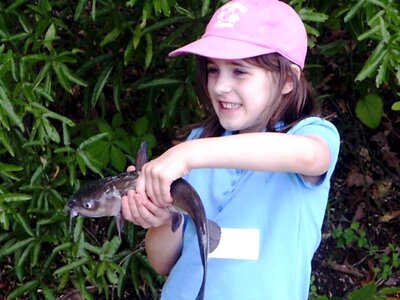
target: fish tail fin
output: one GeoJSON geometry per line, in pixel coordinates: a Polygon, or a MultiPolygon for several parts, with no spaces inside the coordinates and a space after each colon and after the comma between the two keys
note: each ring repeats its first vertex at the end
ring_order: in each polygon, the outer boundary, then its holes
{"type": "Polygon", "coordinates": [[[219,225],[211,220],[208,220],[208,224],[209,240],[209,253],[211,253],[216,249],[219,244],[221,237],[221,229],[219,225]]]}
{"type": "Polygon", "coordinates": [[[204,296],[205,288],[205,278],[204,278],[201,286],[197,296],[196,295],[196,300],[204,300],[205,294],[204,296]]]}

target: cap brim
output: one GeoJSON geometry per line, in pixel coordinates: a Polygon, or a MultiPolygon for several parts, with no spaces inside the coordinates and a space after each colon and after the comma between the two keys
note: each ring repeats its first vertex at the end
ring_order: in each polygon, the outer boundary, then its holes
{"type": "Polygon", "coordinates": [[[169,53],[169,57],[173,57],[185,54],[193,54],[216,59],[242,59],[276,52],[275,50],[269,49],[264,46],[261,46],[238,40],[227,39],[219,36],[203,36],[202,38],[196,41],[175,50],[169,53]]]}

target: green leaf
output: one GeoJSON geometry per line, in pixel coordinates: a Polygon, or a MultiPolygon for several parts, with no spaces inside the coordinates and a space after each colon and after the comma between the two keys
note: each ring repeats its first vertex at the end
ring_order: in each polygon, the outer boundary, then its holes
{"type": "Polygon", "coordinates": [[[144,116],[140,118],[136,120],[136,121],[134,124],[134,131],[136,136],[140,137],[144,135],[147,131],[149,126],[148,120],[146,116],[144,116]]]}
{"type": "Polygon", "coordinates": [[[381,121],[383,114],[383,101],[381,97],[375,94],[370,94],[365,97],[357,102],[356,107],[356,114],[359,119],[368,127],[374,129],[378,127],[381,121]]]}
{"type": "Polygon", "coordinates": [[[344,22],[348,22],[356,15],[358,11],[361,7],[366,1],[367,0],[359,0],[356,5],[352,5],[350,10],[349,11],[345,16],[344,18],[344,22]]]}
{"type": "Polygon", "coordinates": [[[91,105],[93,109],[96,105],[101,93],[102,93],[104,87],[112,71],[113,67],[112,63],[107,63],[102,70],[94,88],[92,97],[91,101],[91,105]]]}
{"type": "Polygon", "coordinates": [[[209,9],[210,4],[210,0],[203,0],[202,2],[201,15],[202,17],[206,16],[209,9]]]}
{"type": "Polygon", "coordinates": [[[101,163],[94,158],[88,153],[83,151],[79,151],[78,154],[78,155],[83,161],[86,166],[94,172],[101,175],[101,171],[100,169],[101,163]]]}
{"type": "Polygon", "coordinates": [[[87,82],[82,79],[71,71],[65,64],[62,64],[61,67],[64,74],[68,80],[77,84],[85,87],[88,86],[87,82]]]}
{"type": "Polygon", "coordinates": [[[380,22],[380,28],[381,34],[385,43],[388,43],[390,38],[390,34],[387,29],[387,27],[383,18],[381,17],[379,18],[380,22]]]}
{"type": "Polygon", "coordinates": [[[329,17],[329,16],[323,13],[316,12],[315,9],[303,8],[301,8],[298,12],[299,15],[303,21],[313,22],[317,22],[321,23],[326,21],[329,17]]]}
{"type": "Polygon", "coordinates": [[[53,64],[53,69],[56,74],[58,80],[61,85],[68,93],[72,93],[72,90],[70,82],[65,72],[64,64],[59,62],[53,61],[52,66],[53,64]]]}
{"type": "Polygon", "coordinates": [[[14,202],[18,202],[27,201],[31,199],[32,199],[32,197],[31,195],[16,193],[5,193],[0,195],[0,202],[9,202],[7,203],[14,202]]]}
{"type": "Polygon", "coordinates": [[[54,248],[53,247],[52,253],[57,253],[68,249],[71,248],[72,244],[73,243],[68,242],[66,242],[62,244],[54,248]]]}
{"type": "Polygon", "coordinates": [[[100,47],[104,47],[107,44],[116,40],[121,33],[121,28],[117,27],[116,27],[104,37],[100,44],[100,47]]]}
{"type": "Polygon", "coordinates": [[[3,130],[0,130],[0,141],[3,145],[5,149],[9,152],[9,153],[13,158],[15,155],[14,150],[11,144],[11,142],[9,138],[4,132],[3,130]]]}
{"type": "Polygon", "coordinates": [[[389,63],[389,56],[387,55],[385,55],[381,64],[378,69],[378,70],[375,81],[376,86],[378,87],[383,83],[384,83],[388,82],[389,78],[389,73],[388,69],[389,63]]]}
{"type": "Polygon", "coordinates": [[[150,34],[146,34],[146,50],[145,63],[145,67],[147,68],[149,67],[152,60],[153,54],[153,46],[152,39],[150,34]]]}
{"type": "Polygon", "coordinates": [[[389,287],[387,288],[382,288],[379,292],[380,295],[387,295],[400,294],[400,287],[389,287]]]}
{"type": "Polygon", "coordinates": [[[134,35],[133,33],[132,41],[133,49],[136,49],[139,44],[142,34],[141,28],[140,24],[136,24],[138,25],[135,28],[134,35]]]}
{"type": "Polygon", "coordinates": [[[42,284],[41,289],[42,287],[42,293],[44,296],[45,300],[56,300],[56,298],[54,294],[52,289],[51,289],[45,285],[42,284]]]}
{"type": "Polygon", "coordinates": [[[106,241],[102,247],[102,255],[107,258],[111,258],[114,256],[121,244],[121,240],[119,237],[115,236],[111,241],[106,241]]]}
{"type": "Polygon", "coordinates": [[[116,275],[116,271],[114,270],[112,270],[109,268],[106,269],[106,274],[108,279],[110,283],[114,284],[114,285],[118,283],[118,276],[116,275]]]}
{"type": "Polygon", "coordinates": [[[75,123],[70,119],[69,118],[51,111],[48,111],[41,116],[44,118],[50,118],[58,120],[67,125],[71,127],[75,126],[75,123]]]}
{"type": "Polygon", "coordinates": [[[373,74],[376,70],[384,57],[387,53],[387,50],[383,48],[384,44],[381,42],[374,50],[370,57],[368,59],[363,68],[360,72],[355,79],[355,81],[362,81],[373,74]]]}
{"type": "Polygon", "coordinates": [[[52,43],[56,38],[56,29],[54,24],[52,23],[49,27],[45,35],[45,37],[43,41],[43,45],[48,49],[51,51],[52,47],[52,43]]]}
{"type": "Polygon", "coordinates": [[[96,246],[94,246],[86,242],[85,241],[83,246],[84,248],[85,249],[97,255],[100,255],[101,251],[101,248],[100,248],[96,246]]]}
{"type": "Polygon", "coordinates": [[[58,144],[60,141],[60,136],[58,132],[54,126],[50,123],[50,121],[42,116],[42,123],[48,138],[49,138],[53,141],[58,144]]]}
{"type": "Polygon", "coordinates": [[[17,8],[22,5],[26,2],[28,2],[28,0],[14,0],[16,1],[12,1],[10,5],[5,9],[5,12],[8,13],[15,11],[16,11],[17,8]]]}
{"type": "Polygon", "coordinates": [[[6,90],[0,85],[0,106],[13,122],[19,127],[21,131],[24,131],[24,126],[20,117],[16,114],[13,106],[7,94],[6,90]]]}
{"type": "Polygon", "coordinates": [[[18,268],[24,267],[23,266],[24,264],[26,259],[30,253],[34,245],[33,241],[32,243],[29,244],[22,253],[20,257],[18,258],[17,267],[18,268]]]}
{"type": "Polygon", "coordinates": [[[49,71],[51,67],[51,62],[46,62],[45,64],[39,73],[36,77],[35,81],[33,83],[32,90],[35,90],[41,82],[49,72],[49,71]]]}
{"type": "Polygon", "coordinates": [[[184,85],[180,85],[176,90],[172,98],[168,103],[165,114],[164,115],[161,126],[164,127],[169,123],[171,119],[174,115],[175,109],[176,111],[178,101],[181,97],[184,91],[184,85]]]}
{"type": "Polygon", "coordinates": [[[74,20],[77,21],[80,17],[81,16],[84,9],[87,3],[87,0],[79,0],[79,1],[76,7],[74,15],[74,20]]]}
{"type": "Polygon", "coordinates": [[[120,172],[124,171],[125,168],[127,164],[125,155],[124,154],[119,148],[113,145],[112,144],[111,149],[110,156],[112,165],[120,172]]]}
{"type": "Polygon", "coordinates": [[[7,297],[8,300],[11,300],[16,299],[25,294],[26,293],[35,291],[39,285],[39,281],[37,280],[33,280],[24,284],[11,292],[7,297]]]}
{"type": "Polygon", "coordinates": [[[88,262],[89,262],[89,258],[88,257],[84,257],[80,259],[62,267],[57,269],[53,274],[56,276],[60,276],[63,274],[78,268],[84,265],[88,262]]]}
{"type": "Polygon", "coordinates": [[[373,27],[369,30],[358,36],[357,39],[358,41],[362,41],[366,39],[370,38],[376,34],[380,29],[380,26],[375,26],[373,27]]]}
{"type": "Polygon", "coordinates": [[[15,215],[15,219],[20,223],[25,230],[30,236],[34,236],[35,235],[32,230],[27,219],[20,213],[16,213],[15,215]]]}
{"type": "Polygon", "coordinates": [[[96,2],[98,1],[94,0],[92,2],[92,8],[91,12],[92,20],[95,21],[96,19],[96,7],[97,3],[96,2]]]}
{"type": "Polygon", "coordinates": [[[22,171],[24,168],[21,166],[9,164],[4,163],[0,162],[0,170],[4,172],[11,172],[22,171]]]}
{"type": "Polygon", "coordinates": [[[372,300],[376,299],[375,297],[377,289],[375,283],[371,283],[361,287],[361,288],[351,292],[348,296],[348,300],[372,300]]]}
{"type": "Polygon", "coordinates": [[[400,111],[400,101],[396,101],[398,102],[393,103],[391,107],[392,110],[396,111],[400,111]]]}
{"type": "Polygon", "coordinates": [[[11,254],[20,249],[25,247],[29,244],[33,242],[35,238],[33,237],[23,240],[19,241],[9,247],[0,249],[0,257],[6,256],[11,254]]]}
{"type": "Polygon", "coordinates": [[[137,85],[137,89],[145,89],[155,87],[160,87],[172,85],[176,85],[181,83],[182,81],[177,79],[165,78],[156,78],[158,79],[154,79],[144,82],[145,83],[140,83],[137,85]]]}
{"type": "Polygon", "coordinates": [[[83,149],[89,145],[93,144],[100,140],[109,135],[108,131],[103,133],[100,133],[89,138],[84,141],[78,146],[78,150],[82,150],[83,149]]]}

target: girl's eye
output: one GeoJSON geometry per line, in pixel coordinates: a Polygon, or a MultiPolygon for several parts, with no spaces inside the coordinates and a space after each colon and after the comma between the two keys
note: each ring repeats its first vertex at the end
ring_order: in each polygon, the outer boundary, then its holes
{"type": "Polygon", "coordinates": [[[208,74],[217,74],[218,72],[218,68],[213,66],[208,66],[207,69],[208,74]]]}
{"type": "Polygon", "coordinates": [[[241,69],[234,69],[233,71],[234,75],[239,76],[247,74],[247,72],[241,69]]]}

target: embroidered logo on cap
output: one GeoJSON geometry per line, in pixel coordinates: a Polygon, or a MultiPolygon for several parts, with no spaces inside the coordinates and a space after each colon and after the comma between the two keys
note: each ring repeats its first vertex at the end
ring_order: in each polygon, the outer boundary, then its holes
{"type": "Polygon", "coordinates": [[[218,19],[214,26],[216,28],[233,28],[236,22],[240,21],[240,14],[244,14],[247,10],[246,6],[240,3],[233,3],[224,6],[219,14],[218,13],[217,19],[218,19]]]}

